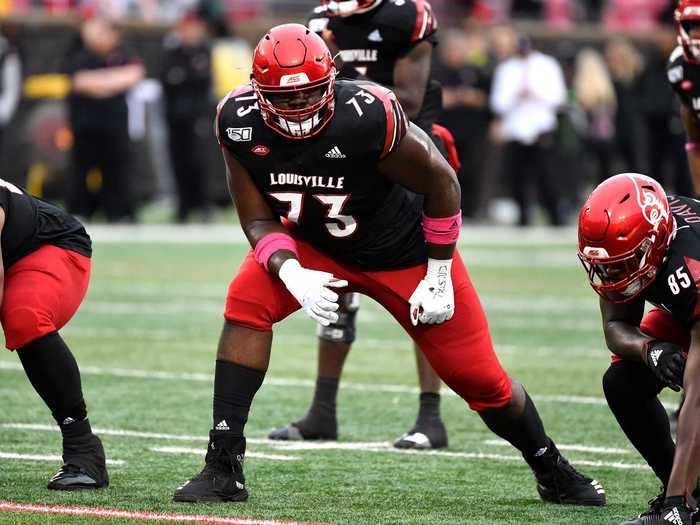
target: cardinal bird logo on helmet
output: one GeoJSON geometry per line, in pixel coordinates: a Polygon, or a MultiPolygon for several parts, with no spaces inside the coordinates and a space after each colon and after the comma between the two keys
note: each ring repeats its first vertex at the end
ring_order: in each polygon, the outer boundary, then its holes
{"type": "Polygon", "coordinates": [[[675,222],[671,214],[667,197],[662,187],[652,178],[640,174],[626,173],[612,177],[601,184],[593,191],[581,210],[578,228],[579,244],[578,255],[588,275],[589,281],[594,290],[607,301],[614,303],[626,302],[636,297],[653,282],[662,263],[672,237],[675,222]]]}
{"type": "Polygon", "coordinates": [[[642,175],[627,175],[630,177],[635,177],[640,180],[646,180],[649,184],[645,186],[646,185],[634,184],[637,191],[637,201],[645,219],[655,228],[660,224],[662,220],[668,220],[669,216],[668,209],[668,203],[664,206],[655,192],[649,190],[650,185],[658,183],[649,177],[642,175]]]}

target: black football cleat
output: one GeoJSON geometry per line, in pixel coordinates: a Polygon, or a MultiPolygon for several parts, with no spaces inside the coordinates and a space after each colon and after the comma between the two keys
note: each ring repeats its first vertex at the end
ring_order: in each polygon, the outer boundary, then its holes
{"type": "Polygon", "coordinates": [[[587,506],[606,506],[606,500],[605,490],[599,482],[577,471],[561,454],[552,441],[545,453],[531,463],[537,482],[537,490],[542,500],[554,503],[587,506]]]}
{"type": "Polygon", "coordinates": [[[620,525],[692,525],[697,523],[697,508],[691,509],[686,503],[684,497],[675,497],[664,500],[663,494],[650,501],[650,509],[634,519],[623,522],[620,525]]]}
{"type": "Polygon", "coordinates": [[[216,431],[210,431],[210,439],[205,460],[205,468],[195,477],[186,482],[175,491],[173,501],[178,502],[239,502],[248,500],[248,493],[245,487],[245,480],[243,472],[243,466],[246,441],[241,437],[231,437],[216,431]]]}
{"type": "Polygon", "coordinates": [[[64,442],[63,465],[55,475],[48,481],[47,488],[53,490],[71,491],[97,489],[107,487],[109,482],[104,450],[100,439],[93,434],[84,438],[64,442]]]}
{"type": "Polygon", "coordinates": [[[303,419],[291,423],[284,427],[273,430],[267,437],[272,440],[295,441],[312,440],[337,440],[337,421],[335,415],[329,416],[320,416],[308,414],[303,419]]]}
{"type": "Polygon", "coordinates": [[[417,450],[440,449],[448,447],[448,441],[446,427],[441,419],[437,419],[427,424],[418,424],[412,429],[394,442],[393,447],[400,449],[413,449],[417,450]]]}
{"type": "MultiPolygon", "coordinates": [[[[664,491],[656,497],[648,502],[649,506],[648,510],[640,514],[635,518],[623,522],[619,525],[677,525],[694,525],[700,522],[700,515],[697,511],[693,512],[685,503],[682,498],[678,498],[678,506],[681,507],[674,511],[675,505],[664,506],[665,498],[664,491]],[[689,517],[684,516],[685,512],[689,513],[689,517]]],[[[697,489],[693,494],[697,494],[697,489]]],[[[674,501],[675,497],[670,500],[674,501]]]]}

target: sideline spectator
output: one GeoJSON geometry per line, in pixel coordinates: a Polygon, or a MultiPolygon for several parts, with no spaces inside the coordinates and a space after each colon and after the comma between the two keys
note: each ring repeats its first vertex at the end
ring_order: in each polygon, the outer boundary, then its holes
{"type": "Polygon", "coordinates": [[[462,212],[466,217],[475,218],[481,206],[481,194],[484,154],[490,117],[488,102],[492,69],[486,41],[481,29],[477,27],[469,27],[466,32],[458,30],[449,30],[445,35],[443,44],[438,47],[439,57],[433,69],[433,77],[441,83],[443,88],[443,112],[439,122],[452,131],[462,166],[458,174],[462,189],[462,212]]]}
{"type": "Polygon", "coordinates": [[[130,148],[126,92],[144,78],[144,69],[142,64],[129,56],[121,44],[121,35],[117,28],[106,19],[94,18],[83,23],[81,34],[83,46],[70,57],[68,71],[72,78],[72,89],[68,100],[71,126],[74,134],[73,158],[74,168],[68,190],[67,204],[71,213],[89,218],[100,207],[110,222],[135,220],[128,170],[130,148]]]}
{"type": "Polygon", "coordinates": [[[194,14],[189,14],[181,19],[176,28],[174,38],[167,39],[164,59],[164,66],[161,77],[164,88],[167,121],[168,125],[171,162],[175,177],[178,195],[177,222],[186,222],[191,213],[196,210],[201,210],[207,220],[209,213],[209,200],[207,195],[206,162],[203,156],[203,140],[208,136],[210,128],[212,79],[211,70],[211,51],[205,22],[194,14]]]}
{"type": "Polygon", "coordinates": [[[553,134],[557,126],[557,110],[565,101],[566,90],[561,68],[555,59],[533,49],[529,40],[522,36],[519,40],[517,55],[496,66],[490,102],[491,108],[500,118],[500,138],[506,142],[506,170],[513,197],[520,208],[519,225],[524,226],[530,224],[530,188],[535,187],[553,225],[562,225],[564,221],[560,207],[558,186],[553,178],[550,162],[554,142],[553,134]]]}
{"type": "Polygon", "coordinates": [[[591,48],[585,48],[577,54],[573,83],[575,99],[579,107],[586,117],[585,145],[596,161],[597,167],[597,181],[601,182],[612,174],[612,161],[615,131],[615,119],[617,103],[614,88],[602,56],[595,50],[591,48]]]}
{"type": "Polygon", "coordinates": [[[622,38],[616,38],[608,43],[605,50],[606,59],[615,91],[617,103],[617,108],[615,124],[615,139],[616,149],[624,164],[621,171],[626,172],[640,172],[639,144],[641,143],[641,124],[639,116],[639,100],[640,96],[639,79],[643,69],[643,64],[641,56],[637,49],[627,40],[622,38]]]}
{"type": "Polygon", "coordinates": [[[21,62],[18,54],[16,50],[4,36],[0,35],[0,147],[1,147],[5,132],[7,126],[13,117],[17,108],[21,94],[22,80],[21,62]]]}

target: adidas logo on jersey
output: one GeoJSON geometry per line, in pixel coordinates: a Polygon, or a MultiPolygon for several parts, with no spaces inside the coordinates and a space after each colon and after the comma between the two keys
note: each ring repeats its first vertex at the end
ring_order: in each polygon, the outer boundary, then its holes
{"type": "Polygon", "coordinates": [[[325,157],[328,158],[335,159],[339,159],[346,158],[346,155],[341,152],[339,148],[336,146],[326,153],[325,157]]]}
{"type": "Polygon", "coordinates": [[[230,429],[226,421],[225,420],[221,420],[216,426],[215,429],[221,431],[226,431],[230,430],[230,429]]]}
{"type": "Polygon", "coordinates": [[[668,512],[664,517],[664,521],[674,525],[684,525],[683,520],[677,508],[674,507],[672,511],[668,512]]]}
{"type": "Polygon", "coordinates": [[[379,30],[380,29],[375,29],[374,31],[369,34],[368,39],[369,41],[376,42],[383,42],[383,39],[379,30]]]}
{"type": "Polygon", "coordinates": [[[663,350],[659,349],[658,349],[651,351],[651,358],[654,365],[654,366],[658,366],[658,360],[663,350]]]}

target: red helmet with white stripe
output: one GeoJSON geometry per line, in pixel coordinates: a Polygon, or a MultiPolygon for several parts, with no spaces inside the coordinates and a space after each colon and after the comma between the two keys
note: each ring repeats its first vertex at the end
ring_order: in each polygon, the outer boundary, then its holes
{"type": "Polygon", "coordinates": [[[584,205],[579,216],[578,233],[579,242],[578,255],[587,272],[591,286],[604,299],[613,303],[627,302],[637,296],[653,282],[662,263],[671,240],[675,224],[665,192],[658,182],[647,176],[631,173],[627,173],[614,176],[600,184],[592,193],[584,205]]]}
{"type": "Polygon", "coordinates": [[[302,139],[317,135],[330,120],[334,112],[334,86],[336,71],[329,49],[323,39],[301,24],[284,24],[272,28],[261,40],[255,49],[251,82],[264,120],[267,125],[285,137],[293,139],[302,139]]]}
{"type": "Polygon", "coordinates": [[[378,6],[383,0],[340,0],[336,1],[332,0],[321,0],[321,4],[326,7],[328,12],[333,15],[340,16],[348,16],[363,13],[371,10],[378,6]]]}
{"type": "Polygon", "coordinates": [[[700,0],[680,0],[674,14],[678,43],[683,49],[684,57],[689,63],[700,64],[700,38],[692,38],[691,31],[692,26],[700,24],[700,0]]]}

